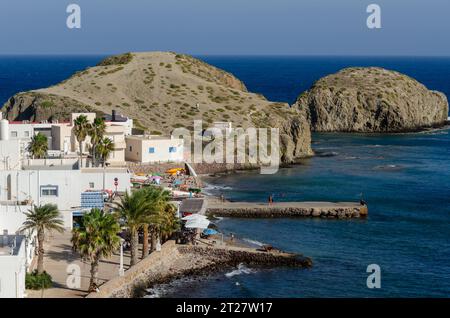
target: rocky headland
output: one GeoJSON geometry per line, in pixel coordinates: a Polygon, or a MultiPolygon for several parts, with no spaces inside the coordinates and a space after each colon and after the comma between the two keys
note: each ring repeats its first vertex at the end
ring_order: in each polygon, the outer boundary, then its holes
{"type": "Polygon", "coordinates": [[[446,96],[440,92],[429,90],[423,85],[414,79],[403,74],[377,67],[355,67],[345,69],[318,80],[310,89],[299,96],[294,107],[307,113],[313,131],[320,132],[359,132],[380,133],[417,131],[426,128],[445,125],[448,117],[448,102],[446,96]]]}

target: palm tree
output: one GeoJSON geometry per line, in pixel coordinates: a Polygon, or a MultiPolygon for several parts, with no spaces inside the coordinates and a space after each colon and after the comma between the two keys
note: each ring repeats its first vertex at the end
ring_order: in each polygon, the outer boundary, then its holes
{"type": "Polygon", "coordinates": [[[144,190],[147,194],[147,199],[152,208],[148,211],[147,216],[146,223],[143,228],[143,241],[144,239],[142,258],[148,255],[148,247],[149,227],[151,230],[151,239],[152,243],[151,250],[154,250],[155,242],[158,238],[164,238],[170,235],[178,229],[178,220],[176,216],[176,209],[173,205],[169,203],[170,199],[170,192],[158,187],[149,187],[144,190]]]}
{"type": "MultiPolygon", "coordinates": [[[[153,235],[157,226],[158,221],[158,217],[164,207],[166,203],[170,198],[170,192],[161,188],[155,187],[148,187],[143,190],[146,194],[148,202],[150,206],[149,210],[147,210],[145,222],[142,227],[143,231],[143,240],[142,259],[149,255],[149,248],[148,244],[149,238],[149,226],[151,229],[153,235]]],[[[152,251],[154,247],[154,244],[152,244],[152,251]]]]}
{"type": "Polygon", "coordinates": [[[28,150],[31,154],[33,158],[41,159],[42,158],[46,155],[48,148],[47,136],[39,132],[39,133],[33,136],[31,140],[31,142],[28,147],[28,150]]]}
{"type": "Polygon", "coordinates": [[[80,168],[82,167],[82,163],[83,143],[86,139],[90,126],[86,115],[79,115],[74,121],[74,134],[79,144],[80,164],[80,168]]]}
{"type": "Polygon", "coordinates": [[[91,292],[95,290],[98,284],[98,270],[100,258],[110,257],[113,252],[119,248],[120,244],[120,237],[117,235],[120,230],[120,226],[114,216],[106,213],[98,208],[94,208],[83,216],[80,227],[73,230],[71,241],[75,250],[85,259],[89,260],[91,264],[90,274],[91,274],[89,287],[88,291],[91,292]]]}
{"type": "Polygon", "coordinates": [[[42,274],[44,271],[44,247],[43,247],[45,236],[45,232],[55,230],[61,233],[64,231],[63,223],[60,212],[55,204],[44,204],[46,205],[38,206],[34,205],[34,208],[24,213],[26,216],[26,220],[23,224],[20,230],[22,232],[29,230],[37,232],[38,246],[38,261],[37,270],[38,274],[42,274]]]}
{"type": "Polygon", "coordinates": [[[98,158],[100,154],[98,154],[97,149],[97,145],[101,142],[106,131],[106,126],[105,122],[103,118],[95,118],[92,124],[93,125],[90,125],[88,133],[91,138],[92,150],[92,155],[93,161],[96,165],[97,163],[97,158],[98,158]]]}
{"type": "Polygon", "coordinates": [[[132,192],[130,195],[127,191],[119,203],[116,203],[116,212],[120,218],[124,221],[130,233],[131,257],[130,265],[133,266],[138,262],[138,231],[147,221],[148,213],[152,208],[150,202],[148,201],[147,194],[143,189],[132,192]]]}
{"type": "Polygon", "coordinates": [[[115,148],[115,146],[113,142],[110,138],[106,137],[104,137],[100,142],[97,147],[97,152],[100,156],[102,163],[103,167],[104,167],[108,158],[115,148]]]}

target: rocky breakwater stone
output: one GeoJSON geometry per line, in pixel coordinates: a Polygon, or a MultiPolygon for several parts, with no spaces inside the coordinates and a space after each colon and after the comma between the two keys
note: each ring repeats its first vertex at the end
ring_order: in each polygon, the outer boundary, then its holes
{"type": "Polygon", "coordinates": [[[214,260],[216,266],[236,266],[242,263],[253,266],[260,266],[269,267],[278,266],[301,267],[305,267],[307,268],[312,266],[312,261],[310,258],[297,254],[287,253],[275,251],[276,252],[262,252],[251,249],[229,247],[225,248],[193,246],[180,246],[178,251],[182,254],[185,253],[193,253],[201,257],[214,260]]]}
{"type": "Polygon", "coordinates": [[[331,207],[320,208],[316,207],[312,208],[290,207],[287,208],[283,207],[271,206],[245,207],[231,207],[226,206],[222,207],[207,207],[207,214],[216,216],[225,217],[257,218],[268,218],[291,217],[313,217],[334,218],[338,218],[342,219],[347,218],[358,218],[367,215],[367,208],[365,207],[331,207]]]}

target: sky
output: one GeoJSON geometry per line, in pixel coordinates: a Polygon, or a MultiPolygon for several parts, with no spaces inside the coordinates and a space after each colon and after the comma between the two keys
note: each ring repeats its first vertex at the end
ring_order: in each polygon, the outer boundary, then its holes
{"type": "Polygon", "coordinates": [[[25,54],[109,54],[133,51],[172,51],[197,55],[390,55],[413,56],[450,56],[450,0],[444,0],[67,0],[0,0],[0,54],[8,55],[25,54]],[[81,29],[69,29],[66,25],[67,16],[66,7],[73,2],[81,7],[81,29]],[[369,29],[365,23],[369,15],[366,11],[368,4],[377,3],[381,9],[381,29],[369,29]]]}

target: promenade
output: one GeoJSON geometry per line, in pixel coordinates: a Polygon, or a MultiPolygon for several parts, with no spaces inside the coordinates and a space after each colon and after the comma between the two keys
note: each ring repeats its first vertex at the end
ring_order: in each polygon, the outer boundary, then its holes
{"type": "MultiPolygon", "coordinates": [[[[82,261],[78,253],[74,252],[70,241],[71,235],[70,230],[63,233],[54,232],[47,238],[44,246],[45,250],[44,265],[45,270],[52,276],[54,286],[43,291],[29,290],[26,291],[28,298],[76,298],[86,296],[89,285],[90,275],[90,263],[82,261]],[[67,286],[67,280],[69,276],[67,269],[70,264],[75,264],[79,266],[81,270],[80,276],[81,280],[80,288],[76,288],[72,289],[67,286]]],[[[111,258],[100,261],[98,277],[100,285],[118,276],[120,257],[119,253],[114,253],[111,258]]],[[[124,265],[125,271],[129,266],[130,258],[128,250],[124,254],[124,265]]]]}

